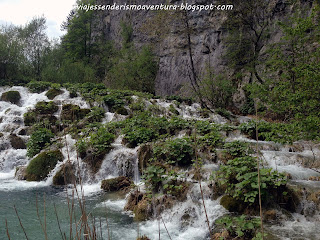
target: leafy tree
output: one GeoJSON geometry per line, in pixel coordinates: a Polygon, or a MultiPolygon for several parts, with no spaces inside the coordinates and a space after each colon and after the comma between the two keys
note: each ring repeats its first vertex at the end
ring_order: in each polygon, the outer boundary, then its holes
{"type": "Polygon", "coordinates": [[[24,54],[27,60],[27,66],[26,70],[30,75],[40,81],[41,76],[41,72],[45,64],[44,59],[45,54],[49,51],[50,47],[50,43],[45,31],[46,29],[46,20],[43,16],[39,18],[33,18],[20,32],[20,36],[23,41],[23,48],[24,54]],[[31,72],[28,71],[30,68],[31,72]]]}
{"type": "Polygon", "coordinates": [[[18,73],[21,67],[22,62],[24,57],[22,52],[23,48],[19,36],[19,28],[12,25],[8,26],[1,26],[0,31],[0,79],[12,79],[18,77],[18,73]]]}
{"type": "Polygon", "coordinates": [[[312,13],[308,16],[292,17],[290,24],[280,23],[281,28],[284,34],[282,41],[273,45],[270,54],[268,65],[271,72],[274,73],[272,77],[267,79],[265,83],[260,85],[258,84],[252,86],[251,89],[253,96],[258,97],[268,108],[268,112],[277,118],[285,121],[292,120],[296,120],[305,128],[307,128],[311,138],[320,133],[319,132],[320,115],[318,110],[320,107],[320,99],[319,95],[320,89],[320,51],[319,47],[320,41],[320,27],[317,21],[318,15],[319,5],[315,5],[312,13]]]}

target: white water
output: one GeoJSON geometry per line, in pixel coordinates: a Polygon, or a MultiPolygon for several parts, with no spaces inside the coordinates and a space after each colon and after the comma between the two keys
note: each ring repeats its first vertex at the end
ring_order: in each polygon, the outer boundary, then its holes
{"type": "MultiPolygon", "coordinates": [[[[0,88],[0,96],[4,91],[15,90],[21,93],[21,102],[17,105],[0,101],[0,132],[4,134],[0,139],[0,191],[6,192],[17,191],[26,191],[51,185],[53,177],[63,164],[69,161],[80,167],[81,176],[84,182],[82,189],[85,196],[94,196],[101,193],[100,184],[103,179],[124,175],[133,178],[135,183],[139,183],[140,178],[138,169],[137,148],[131,149],[121,145],[121,135],[112,145],[113,149],[105,157],[100,170],[92,177],[85,164],[77,156],[74,139],[69,135],[61,139],[62,149],[64,160],[58,164],[45,181],[37,182],[17,181],[14,177],[16,167],[28,165],[29,160],[26,156],[26,149],[12,149],[8,136],[12,134],[18,134],[20,130],[24,128],[23,119],[23,114],[34,107],[38,101],[49,101],[44,92],[39,94],[29,92],[25,87],[13,87],[11,88],[0,88]]],[[[193,239],[205,239],[208,235],[206,220],[200,199],[199,184],[194,184],[192,190],[188,193],[186,201],[162,213],[161,217],[164,221],[172,239],[184,240],[193,239]]],[[[318,148],[310,150],[309,143],[301,143],[303,151],[291,152],[289,148],[280,146],[272,142],[260,142],[259,143],[266,166],[271,167],[279,171],[290,173],[291,177],[304,186],[310,185],[314,186],[315,182],[307,181],[311,176],[320,176],[316,171],[303,167],[305,161],[311,161],[315,156],[318,160],[320,156],[318,148]]],[[[310,216],[305,216],[300,213],[294,214],[291,220],[283,221],[281,226],[273,225],[271,229],[282,234],[278,235],[284,239],[315,239],[320,233],[316,223],[319,219],[319,213],[315,212],[310,216]]],[[[219,203],[219,200],[214,201],[210,199],[210,191],[204,183],[205,195],[205,203],[211,225],[219,217],[227,212],[219,203]]],[[[83,108],[90,108],[89,104],[80,97],[70,99],[68,91],[64,89],[62,94],[55,97],[53,101],[59,105],[59,110],[55,115],[59,118],[62,105],[68,103],[75,104],[83,108]]],[[[175,106],[181,116],[186,119],[195,119],[204,120],[199,113],[200,106],[196,103],[189,106],[182,103],[179,107],[175,106]]],[[[154,239],[158,238],[158,220],[151,220],[140,224],[140,233],[145,234],[154,239]]],[[[98,204],[97,207],[106,206],[116,211],[123,212],[125,199],[109,199],[98,204]]],[[[107,111],[102,123],[123,119],[124,117],[107,111]]],[[[168,114],[171,102],[157,99],[153,101],[168,114]]],[[[223,124],[227,121],[219,115],[209,113],[210,119],[217,123],[223,124]]],[[[241,140],[254,143],[240,134],[227,138],[227,141],[241,140]]],[[[217,169],[217,165],[208,163],[205,167],[208,178],[212,171],[217,169]]],[[[137,236],[137,229],[122,229],[127,232],[125,236],[137,236]]],[[[161,239],[169,239],[161,221],[161,239]]],[[[307,201],[302,203],[301,208],[312,209],[307,201]]],[[[29,136],[18,136],[27,141],[29,136]]],[[[248,121],[244,117],[241,121],[248,121]]],[[[153,104],[150,101],[147,105],[153,104]]]]}

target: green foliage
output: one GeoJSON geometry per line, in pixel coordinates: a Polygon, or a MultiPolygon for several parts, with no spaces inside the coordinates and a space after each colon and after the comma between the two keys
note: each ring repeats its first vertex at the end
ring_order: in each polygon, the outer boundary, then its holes
{"type": "Polygon", "coordinates": [[[229,235],[233,238],[250,239],[256,239],[254,240],[263,239],[260,237],[262,233],[258,232],[260,228],[260,219],[258,218],[251,218],[251,219],[244,215],[240,215],[242,216],[233,217],[227,216],[217,219],[215,223],[216,224],[221,226],[228,231],[229,235]]]}
{"type": "Polygon", "coordinates": [[[38,156],[31,160],[26,170],[26,179],[29,181],[40,181],[46,178],[52,169],[53,170],[56,165],[58,161],[62,161],[63,157],[62,153],[58,150],[54,151],[52,151],[44,152],[40,153],[38,156]]]}
{"type": "Polygon", "coordinates": [[[115,62],[111,68],[107,75],[108,76],[107,80],[109,85],[114,88],[121,89],[127,89],[145,92],[154,93],[154,82],[156,74],[158,69],[158,65],[156,61],[154,55],[149,47],[143,47],[140,52],[130,48],[126,49],[122,49],[122,55],[117,59],[115,59],[115,62]]]}
{"type": "Polygon", "coordinates": [[[64,120],[69,120],[73,121],[83,119],[86,115],[90,113],[90,109],[82,109],[77,105],[70,104],[66,104],[62,106],[61,119],[64,120]]]}
{"type": "Polygon", "coordinates": [[[32,157],[39,153],[39,152],[51,143],[51,140],[54,136],[54,134],[49,130],[45,128],[40,128],[42,127],[39,128],[34,130],[30,137],[30,138],[27,143],[27,155],[28,157],[32,157]]]}
{"type": "Polygon", "coordinates": [[[1,97],[1,101],[5,101],[10,102],[15,104],[19,103],[19,102],[21,98],[21,96],[19,92],[17,91],[10,91],[2,93],[1,97]]]}
{"type": "Polygon", "coordinates": [[[104,127],[99,127],[97,130],[90,133],[88,138],[83,138],[78,141],[76,145],[77,145],[77,149],[80,154],[80,156],[85,156],[87,150],[89,149],[92,151],[93,155],[97,155],[95,156],[106,154],[111,148],[111,143],[114,141],[115,135],[109,132],[108,128],[104,127]]]}
{"type": "Polygon", "coordinates": [[[193,145],[191,139],[186,137],[184,138],[169,139],[164,142],[157,143],[154,147],[153,149],[154,159],[157,161],[164,161],[169,164],[174,165],[176,164],[182,166],[190,165],[192,163],[192,159],[194,155],[193,145]]]}
{"type": "Polygon", "coordinates": [[[87,114],[87,115],[89,122],[99,122],[104,118],[105,114],[105,110],[103,108],[99,107],[92,107],[90,113],[87,114]]]}
{"type": "Polygon", "coordinates": [[[232,96],[236,90],[231,80],[222,75],[215,76],[211,71],[212,70],[208,70],[208,71],[201,82],[200,88],[199,91],[201,95],[211,108],[222,108],[222,109],[226,108],[231,104],[232,96]]]}
{"type": "Polygon", "coordinates": [[[292,124],[284,123],[274,123],[263,121],[249,121],[251,122],[241,124],[239,127],[241,131],[249,135],[252,139],[256,139],[256,125],[258,129],[258,139],[264,141],[272,141],[282,143],[291,143],[302,138],[304,134],[302,129],[297,124],[291,123],[292,124]]]}
{"type": "Polygon", "coordinates": [[[60,89],[52,88],[48,90],[46,94],[47,97],[51,100],[52,100],[57,96],[61,94],[62,92],[60,89]]]}
{"type": "Polygon", "coordinates": [[[58,106],[52,101],[48,102],[43,101],[39,102],[35,105],[35,109],[34,111],[38,114],[51,114],[55,113],[58,109],[58,106]]]}
{"type": "Polygon", "coordinates": [[[225,151],[233,157],[243,157],[247,156],[251,152],[249,148],[247,143],[239,141],[235,141],[231,142],[225,143],[224,148],[226,149],[225,151]]]}
{"type": "Polygon", "coordinates": [[[320,117],[318,109],[320,108],[320,100],[318,92],[320,91],[320,51],[318,46],[320,43],[320,28],[317,18],[319,7],[316,3],[315,7],[310,15],[303,15],[303,13],[296,14],[287,24],[279,23],[284,36],[280,42],[275,44],[270,47],[268,61],[267,63],[270,77],[261,85],[254,84],[250,86],[251,96],[259,99],[267,108],[266,112],[267,116],[287,122],[294,122],[305,131],[305,138],[310,139],[319,138],[320,133],[319,128],[320,117]]]}
{"type": "Polygon", "coordinates": [[[45,91],[50,88],[51,84],[50,82],[36,81],[32,81],[28,83],[27,86],[30,91],[34,93],[40,93],[45,91]]]}
{"type": "MultiPolygon", "coordinates": [[[[222,165],[218,173],[218,178],[221,184],[226,184],[226,191],[229,195],[238,200],[252,204],[257,204],[258,197],[259,191],[258,181],[257,162],[256,158],[249,156],[245,156],[241,157],[237,157],[228,161],[226,165],[222,165]]],[[[286,184],[287,181],[285,175],[271,170],[273,169],[261,168],[260,171],[260,178],[261,196],[265,198],[270,197],[269,192],[270,190],[275,189],[286,184]]]]}
{"type": "Polygon", "coordinates": [[[167,177],[164,175],[166,171],[162,166],[156,165],[151,165],[144,171],[144,175],[141,177],[143,178],[146,185],[150,190],[158,191],[162,183],[167,177]]]}

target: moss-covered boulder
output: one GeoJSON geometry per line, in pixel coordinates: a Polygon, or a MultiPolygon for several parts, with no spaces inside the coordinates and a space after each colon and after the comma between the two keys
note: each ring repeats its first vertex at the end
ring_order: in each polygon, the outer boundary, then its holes
{"type": "Polygon", "coordinates": [[[148,218],[152,216],[152,209],[147,197],[142,192],[137,191],[130,193],[130,194],[127,199],[127,202],[125,206],[124,210],[134,212],[135,216],[134,219],[140,221],[147,220],[148,218]]]}
{"type": "Polygon", "coordinates": [[[66,104],[62,106],[61,119],[65,120],[69,120],[73,121],[76,120],[80,120],[84,118],[89,112],[90,114],[90,109],[80,109],[80,107],[76,105],[70,104],[66,104]]]}
{"type": "Polygon", "coordinates": [[[20,137],[15,134],[10,134],[9,138],[11,145],[14,149],[26,149],[26,145],[24,141],[20,137]]]}
{"type": "Polygon", "coordinates": [[[54,150],[56,151],[49,151],[40,153],[39,155],[32,159],[27,167],[26,172],[26,180],[31,181],[40,181],[46,178],[52,169],[53,170],[56,165],[58,161],[62,161],[63,160],[63,156],[61,152],[58,150],[54,150]]]}
{"type": "Polygon", "coordinates": [[[232,212],[243,212],[245,206],[244,206],[243,202],[239,201],[228,195],[225,195],[221,198],[220,203],[221,205],[229,211],[232,212]]]}
{"type": "Polygon", "coordinates": [[[59,89],[51,88],[53,89],[49,89],[46,94],[46,95],[48,98],[48,99],[52,100],[57,96],[63,93],[63,91],[59,89]]]}
{"type": "Polygon", "coordinates": [[[51,101],[49,102],[41,101],[36,104],[34,112],[38,114],[48,114],[52,115],[53,114],[57,111],[58,111],[58,107],[55,103],[51,101]]]}
{"type": "Polygon", "coordinates": [[[53,178],[53,184],[59,186],[68,184],[72,184],[76,182],[75,167],[70,163],[65,163],[67,164],[63,164],[59,171],[56,174],[53,178]]]}
{"type": "Polygon", "coordinates": [[[4,92],[1,96],[1,101],[4,101],[9,102],[14,104],[18,104],[21,98],[21,96],[19,92],[17,91],[7,91],[9,92],[4,92]]]}
{"type": "Polygon", "coordinates": [[[133,183],[129,178],[124,176],[120,176],[115,178],[103,180],[101,186],[102,189],[109,192],[120,191],[124,191],[128,190],[133,183]]]}

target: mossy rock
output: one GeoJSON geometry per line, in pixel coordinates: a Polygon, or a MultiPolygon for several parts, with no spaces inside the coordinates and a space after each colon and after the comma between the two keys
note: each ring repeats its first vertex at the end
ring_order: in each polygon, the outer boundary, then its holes
{"type": "Polygon", "coordinates": [[[63,93],[63,91],[59,89],[57,89],[51,88],[53,89],[49,89],[46,94],[46,95],[48,98],[48,99],[52,100],[57,96],[63,93]]]}
{"type": "Polygon", "coordinates": [[[21,129],[18,133],[18,135],[24,136],[28,134],[27,133],[26,129],[21,129]]]}
{"type": "Polygon", "coordinates": [[[130,178],[124,176],[120,176],[115,178],[103,180],[101,184],[101,188],[105,191],[111,192],[118,191],[124,191],[128,189],[133,183],[133,181],[129,179],[130,178]]]}
{"type": "Polygon", "coordinates": [[[27,126],[31,126],[35,123],[37,122],[37,114],[35,112],[31,111],[27,112],[24,115],[24,124],[27,126]]]}
{"type": "Polygon", "coordinates": [[[225,195],[221,198],[220,203],[221,205],[229,211],[232,212],[243,212],[244,208],[244,206],[243,202],[239,201],[228,195],[225,195]]]}
{"type": "Polygon", "coordinates": [[[99,170],[104,159],[105,154],[97,154],[99,155],[91,154],[86,154],[85,159],[84,157],[83,161],[88,164],[90,168],[93,173],[97,173],[99,170]]]}
{"type": "Polygon", "coordinates": [[[26,145],[24,141],[18,136],[14,134],[11,134],[9,137],[10,142],[12,147],[15,149],[26,149],[26,145]]]}
{"type": "Polygon", "coordinates": [[[53,170],[56,165],[58,161],[62,161],[63,160],[63,156],[61,152],[58,150],[54,150],[56,151],[49,151],[40,153],[38,156],[32,159],[27,167],[26,172],[27,172],[26,176],[26,180],[29,181],[40,181],[46,178],[49,173],[53,170]]]}
{"type": "Polygon", "coordinates": [[[41,101],[36,104],[34,112],[38,114],[51,114],[51,115],[55,113],[57,110],[58,112],[58,107],[55,103],[51,101],[49,102],[41,101]]]}
{"type": "Polygon", "coordinates": [[[70,121],[80,120],[84,118],[89,112],[90,114],[90,109],[80,109],[79,105],[67,104],[62,106],[61,118],[64,120],[72,120],[70,121]]]}
{"type": "Polygon", "coordinates": [[[146,220],[152,216],[152,209],[150,205],[147,197],[142,193],[138,191],[136,191],[131,193],[127,199],[127,202],[125,206],[124,210],[129,211],[133,211],[135,215],[134,219],[138,221],[142,221],[146,220]]]}
{"type": "Polygon", "coordinates": [[[128,112],[126,108],[122,106],[118,108],[115,110],[115,113],[123,115],[128,115],[128,112]]]}
{"type": "Polygon", "coordinates": [[[9,92],[4,92],[1,97],[1,100],[4,101],[9,102],[14,104],[18,104],[21,98],[21,96],[19,92],[17,91],[7,91],[9,92]]]}
{"type": "Polygon", "coordinates": [[[56,185],[61,186],[67,184],[73,184],[76,180],[75,172],[74,169],[74,165],[73,165],[70,163],[65,163],[67,164],[63,164],[59,171],[56,174],[53,178],[53,184],[56,185]]]}

